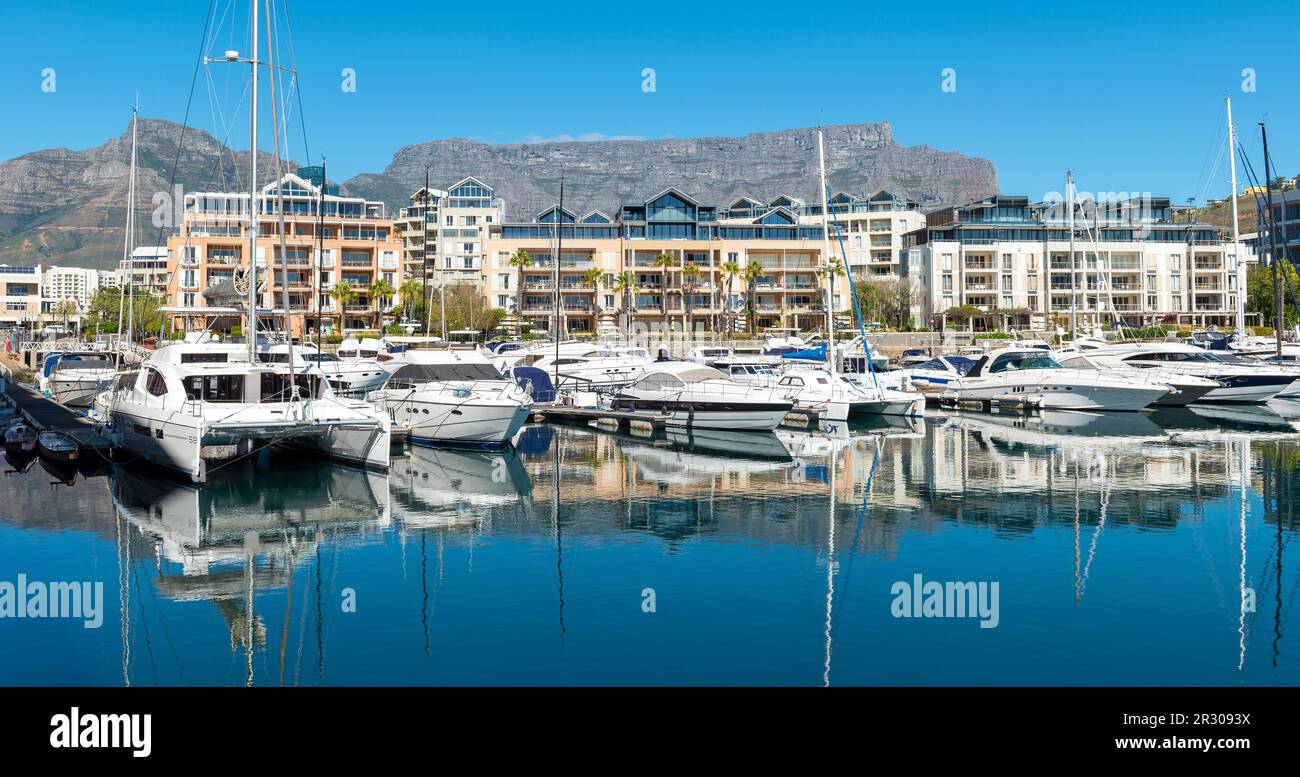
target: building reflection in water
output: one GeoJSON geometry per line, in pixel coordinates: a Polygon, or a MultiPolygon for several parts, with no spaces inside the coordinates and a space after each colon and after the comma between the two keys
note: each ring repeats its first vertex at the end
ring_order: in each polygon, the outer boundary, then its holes
{"type": "Polygon", "coordinates": [[[429,655],[448,542],[472,550],[483,537],[539,540],[554,556],[555,630],[566,637],[565,574],[575,547],[594,554],[626,535],[653,536],[670,557],[699,539],[793,546],[810,551],[824,575],[822,683],[832,684],[834,647],[854,565],[896,559],[910,537],[975,527],[1012,542],[1045,530],[1064,531],[1073,537],[1073,559],[1062,560],[1076,606],[1085,601],[1110,532],[1204,531],[1207,510],[1231,508],[1234,555],[1231,573],[1222,575],[1206,555],[1237,633],[1237,668],[1244,666],[1257,621],[1265,617],[1273,636],[1268,655],[1280,662],[1284,615],[1296,580],[1288,581],[1283,552],[1295,529],[1296,468],[1300,458],[1295,417],[1266,408],[1190,409],[1142,414],[1041,413],[1037,415],[960,413],[914,422],[899,419],[839,427],[831,435],[789,431],[763,435],[676,431],[635,434],[584,427],[525,427],[514,450],[487,452],[413,448],[396,457],[388,476],[265,454],[246,465],[262,472],[233,470],[200,488],[120,468],[111,476],[121,561],[123,682],[131,683],[131,571],[152,566],[152,591],[172,601],[212,601],[226,626],[232,649],[246,658],[246,683],[255,683],[253,655],[273,644],[279,648],[279,683],[298,682],[302,666],[286,669],[286,649],[314,634],[317,677],[323,677],[327,619],[320,603],[333,592],[327,559],[356,546],[398,540],[404,576],[409,552],[418,548],[422,650],[429,655]],[[283,590],[288,604],[278,624],[258,610],[258,593],[283,590]],[[1271,532],[1271,549],[1261,558],[1247,558],[1247,532],[1271,532]]]}

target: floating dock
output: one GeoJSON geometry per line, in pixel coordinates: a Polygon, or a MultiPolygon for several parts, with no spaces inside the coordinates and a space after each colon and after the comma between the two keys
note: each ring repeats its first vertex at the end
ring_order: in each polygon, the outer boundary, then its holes
{"type": "MultiPolygon", "coordinates": [[[[592,423],[603,427],[654,430],[667,428],[671,415],[645,411],[625,411],[594,407],[582,407],[563,405],[535,405],[528,420],[537,421],[592,423]]],[[[782,422],[781,426],[803,429],[817,426],[825,416],[824,408],[793,408],[782,422]]]]}
{"type": "Polygon", "coordinates": [[[6,382],[5,393],[16,405],[19,413],[25,420],[40,431],[53,430],[66,433],[75,439],[83,450],[93,450],[108,451],[112,446],[108,439],[98,434],[96,424],[88,418],[41,395],[31,388],[12,382],[6,382]]]}

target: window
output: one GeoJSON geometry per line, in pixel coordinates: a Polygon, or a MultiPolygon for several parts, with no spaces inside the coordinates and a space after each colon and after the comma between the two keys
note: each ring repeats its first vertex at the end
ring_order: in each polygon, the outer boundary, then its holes
{"type": "Polygon", "coordinates": [[[167,392],[166,383],[162,375],[155,369],[149,369],[146,374],[146,389],[148,393],[154,396],[164,396],[167,392]]]}
{"type": "Polygon", "coordinates": [[[212,375],[206,376],[196,375],[187,379],[186,393],[190,399],[214,402],[244,402],[244,375],[212,375]]]}
{"type": "Polygon", "coordinates": [[[503,273],[498,275],[498,284],[502,290],[509,290],[510,286],[510,273],[503,273]]]}
{"type": "Polygon", "coordinates": [[[1002,256],[1002,270],[1012,270],[1012,254],[1004,253],[1002,256]]]}
{"type": "Polygon", "coordinates": [[[498,295],[497,300],[497,307],[505,309],[510,307],[510,297],[507,295],[498,295]]]}
{"type": "Polygon", "coordinates": [[[448,214],[445,218],[445,222],[446,226],[454,226],[454,217],[448,214]]]}

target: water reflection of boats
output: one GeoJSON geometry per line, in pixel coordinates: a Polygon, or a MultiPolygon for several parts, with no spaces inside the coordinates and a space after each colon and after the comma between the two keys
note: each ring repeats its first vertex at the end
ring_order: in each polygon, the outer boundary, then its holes
{"type": "Polygon", "coordinates": [[[54,478],[57,483],[71,487],[76,481],[78,470],[75,461],[64,461],[52,460],[41,456],[38,457],[41,468],[54,478]]]}
{"type": "Polygon", "coordinates": [[[1260,432],[1278,432],[1291,435],[1300,430],[1300,422],[1290,420],[1282,415],[1272,406],[1268,404],[1259,405],[1192,405],[1188,407],[1191,412],[1211,422],[1214,427],[1224,430],[1260,432]]]}
{"type": "Polygon", "coordinates": [[[662,483],[694,483],[725,475],[779,471],[786,469],[793,460],[789,452],[776,434],[769,432],[733,432],[693,429],[673,429],[660,436],[642,438],[632,435],[616,434],[622,441],[622,448],[627,457],[637,465],[645,478],[662,483]]]}
{"type": "Polygon", "coordinates": [[[514,450],[482,451],[459,449],[439,449],[413,446],[405,457],[394,460],[390,473],[394,496],[404,507],[401,520],[404,525],[416,527],[442,527],[467,521],[475,522],[486,515],[492,507],[516,502],[532,491],[531,481],[520,458],[514,450]]]}
{"type": "Polygon", "coordinates": [[[951,423],[962,427],[978,429],[1008,443],[1063,448],[1082,446],[1090,449],[1131,447],[1141,442],[1160,441],[1168,438],[1168,433],[1145,414],[1118,415],[1109,413],[1056,410],[1048,410],[1033,414],[963,413],[952,416],[951,423]]]}
{"type": "Polygon", "coordinates": [[[165,593],[185,597],[208,598],[221,595],[224,585],[206,586],[198,577],[210,576],[210,567],[227,562],[242,564],[249,556],[299,555],[318,538],[320,530],[357,533],[389,523],[387,477],[382,473],[344,466],[324,466],[269,450],[244,466],[232,465],[202,487],[147,473],[139,468],[116,466],[109,485],[120,516],[157,539],[162,557],[180,565],[187,581],[164,575],[158,586],[165,593]],[[275,470],[276,478],[258,478],[246,470],[257,468],[275,470]]]}

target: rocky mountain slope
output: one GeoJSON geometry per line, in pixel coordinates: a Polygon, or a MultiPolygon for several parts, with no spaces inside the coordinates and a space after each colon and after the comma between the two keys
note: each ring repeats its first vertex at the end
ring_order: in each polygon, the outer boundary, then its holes
{"type": "MultiPolygon", "coordinates": [[[[383,173],[357,175],[342,186],[346,193],[385,201],[394,213],[423,182],[427,164],[435,187],[446,187],[471,174],[494,188],[506,203],[508,219],[526,219],[556,201],[561,173],[565,177],[566,204],[577,210],[602,209],[612,213],[620,204],[640,201],[672,185],[705,202],[724,205],[745,194],[763,200],[785,193],[811,202],[817,195],[816,130],[795,129],[736,137],[493,144],[457,139],[433,141],[400,148],[383,173]]],[[[130,127],[98,147],[79,151],[59,148],[34,152],[0,163],[0,263],[113,267],[121,256],[129,175],[130,127]]],[[[962,203],[998,192],[997,175],[990,161],[922,146],[905,147],[895,143],[889,123],[841,125],[827,128],[827,165],[831,188],[861,195],[883,188],[920,201],[925,208],[962,203]]],[[[149,246],[160,239],[155,214],[167,208],[173,165],[183,191],[246,189],[247,152],[233,152],[204,130],[188,129],[178,158],[182,127],[168,120],[140,119],[137,180],[136,244],[149,246]]],[[[259,177],[269,180],[272,158],[263,153],[259,177]]]]}

